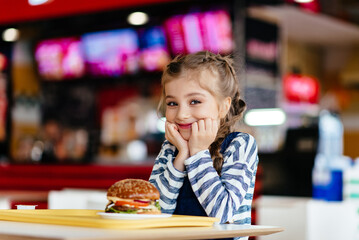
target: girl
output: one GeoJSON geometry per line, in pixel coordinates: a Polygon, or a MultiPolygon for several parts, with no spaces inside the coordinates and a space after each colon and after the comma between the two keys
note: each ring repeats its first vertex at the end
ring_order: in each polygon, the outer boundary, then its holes
{"type": "Polygon", "coordinates": [[[183,56],[178,56],[167,66],[162,76],[162,85],[163,89],[159,109],[164,109],[166,118],[165,131],[166,140],[155,162],[149,181],[155,185],[160,192],[160,204],[163,213],[217,217],[223,223],[251,224],[251,206],[258,160],[256,143],[254,138],[248,134],[240,132],[234,132],[235,123],[240,119],[245,108],[245,102],[239,98],[239,84],[230,58],[208,52],[200,52],[183,56]]]}

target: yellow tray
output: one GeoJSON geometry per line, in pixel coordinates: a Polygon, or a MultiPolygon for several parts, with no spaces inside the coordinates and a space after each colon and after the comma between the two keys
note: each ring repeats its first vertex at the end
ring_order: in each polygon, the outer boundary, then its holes
{"type": "Polygon", "coordinates": [[[86,210],[78,209],[79,210],[68,209],[40,210],[0,210],[0,220],[23,222],[48,224],[63,225],[100,228],[111,229],[138,229],[149,228],[172,227],[186,227],[190,226],[197,227],[208,227],[219,221],[217,218],[195,216],[173,215],[167,218],[154,218],[130,220],[104,219],[96,213],[104,211],[96,210],[86,210]]]}

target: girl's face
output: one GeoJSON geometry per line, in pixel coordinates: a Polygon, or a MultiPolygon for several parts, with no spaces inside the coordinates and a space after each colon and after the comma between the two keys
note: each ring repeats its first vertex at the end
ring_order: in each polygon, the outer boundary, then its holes
{"type": "MultiPolygon", "coordinates": [[[[217,102],[217,99],[207,90],[201,87],[198,80],[189,79],[185,77],[180,77],[182,78],[174,79],[164,85],[165,90],[166,118],[168,122],[176,124],[181,135],[185,140],[189,140],[191,133],[191,124],[202,119],[210,118],[218,121],[223,117],[222,104],[217,102]]],[[[215,79],[206,79],[206,81],[211,82],[215,81],[215,79]]],[[[205,77],[214,77],[208,75],[205,77]]]]}

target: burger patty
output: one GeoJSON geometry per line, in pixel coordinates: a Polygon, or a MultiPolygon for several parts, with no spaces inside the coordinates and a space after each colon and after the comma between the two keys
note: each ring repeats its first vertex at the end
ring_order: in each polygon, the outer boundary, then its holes
{"type": "Polygon", "coordinates": [[[118,206],[115,205],[111,207],[119,211],[126,211],[131,210],[135,211],[139,209],[134,207],[128,206],[122,206],[124,205],[118,206]]]}

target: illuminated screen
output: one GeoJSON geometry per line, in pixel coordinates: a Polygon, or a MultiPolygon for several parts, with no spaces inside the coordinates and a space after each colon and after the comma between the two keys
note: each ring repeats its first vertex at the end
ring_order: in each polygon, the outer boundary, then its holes
{"type": "Polygon", "coordinates": [[[103,76],[114,77],[129,73],[133,73],[137,71],[139,67],[138,58],[138,54],[139,48],[137,32],[132,29],[123,29],[119,30],[115,30],[92,33],[86,34],[82,36],[88,73],[93,76],[103,76]]]}
{"type": "Polygon", "coordinates": [[[166,39],[164,31],[162,27],[157,26],[139,31],[141,50],[140,54],[140,58],[141,68],[147,71],[152,71],[161,70],[170,62],[170,58],[167,47],[166,39]]]}
{"type": "Polygon", "coordinates": [[[165,21],[165,26],[172,52],[175,54],[184,53],[191,53],[204,50],[208,50],[217,53],[230,53],[233,49],[233,41],[231,20],[228,12],[221,10],[216,11],[212,11],[173,16],[165,21]]]}
{"type": "Polygon", "coordinates": [[[227,54],[233,51],[233,43],[231,19],[229,13],[223,10],[217,10],[215,11],[199,12],[173,16],[167,19],[162,26],[154,26],[136,30],[131,28],[87,33],[80,37],[74,37],[43,40],[35,47],[35,55],[41,77],[46,80],[59,80],[84,77],[84,75],[98,77],[116,77],[137,72],[141,69],[147,71],[161,71],[170,61],[169,47],[174,55],[181,53],[191,53],[204,50],[209,50],[216,53],[227,54]]]}
{"type": "Polygon", "coordinates": [[[39,73],[43,79],[48,80],[58,80],[82,77],[85,73],[85,65],[81,45],[80,38],[72,37],[70,38],[65,38],[51,39],[42,41],[36,46],[35,51],[35,58],[37,62],[39,73]]]}

